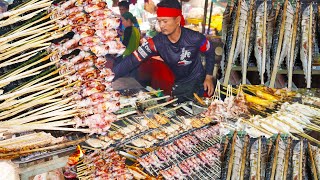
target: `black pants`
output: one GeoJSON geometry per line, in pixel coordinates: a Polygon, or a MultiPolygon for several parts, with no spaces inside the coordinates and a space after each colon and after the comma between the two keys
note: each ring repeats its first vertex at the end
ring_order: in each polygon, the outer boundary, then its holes
{"type": "Polygon", "coordinates": [[[197,78],[188,82],[181,83],[177,83],[173,86],[172,91],[172,95],[174,98],[178,98],[178,103],[185,102],[183,101],[188,101],[194,99],[194,97],[193,93],[197,93],[199,96],[203,96],[204,91],[203,82],[203,78],[197,78]]]}

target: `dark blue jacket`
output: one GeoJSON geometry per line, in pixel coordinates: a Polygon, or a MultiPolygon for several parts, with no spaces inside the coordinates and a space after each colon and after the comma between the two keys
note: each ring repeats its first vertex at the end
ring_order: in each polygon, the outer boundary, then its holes
{"type": "Polygon", "coordinates": [[[127,75],[130,71],[139,66],[141,62],[148,59],[152,56],[159,55],[164,61],[168,65],[175,75],[175,82],[187,82],[199,78],[204,78],[205,74],[212,75],[215,61],[214,58],[214,50],[212,44],[208,41],[204,35],[198,32],[182,27],[181,30],[181,36],[178,42],[173,43],[169,40],[167,36],[160,33],[153,38],[148,40],[147,42],[143,44],[135,51],[130,55],[123,59],[118,65],[113,68],[113,73],[114,71],[116,77],[121,77],[127,75]],[[201,60],[200,53],[204,53],[206,58],[206,65],[204,69],[201,60]]]}

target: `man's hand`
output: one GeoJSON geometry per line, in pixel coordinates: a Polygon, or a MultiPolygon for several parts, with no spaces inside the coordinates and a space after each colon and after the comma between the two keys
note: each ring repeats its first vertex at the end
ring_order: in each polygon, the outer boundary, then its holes
{"type": "Polygon", "coordinates": [[[207,91],[208,95],[211,96],[212,96],[214,89],[213,80],[213,76],[211,75],[206,75],[206,77],[203,84],[204,86],[204,90],[207,91]]]}

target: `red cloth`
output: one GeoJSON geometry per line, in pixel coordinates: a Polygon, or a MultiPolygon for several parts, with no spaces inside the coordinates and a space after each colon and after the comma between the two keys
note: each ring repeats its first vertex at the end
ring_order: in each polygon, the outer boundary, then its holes
{"type": "Polygon", "coordinates": [[[130,3],[134,5],[137,3],[137,0],[130,0],[130,3]]]}
{"type": "Polygon", "coordinates": [[[185,21],[183,15],[182,16],[182,11],[181,9],[171,8],[162,7],[158,7],[157,10],[157,17],[176,17],[180,16],[181,17],[180,26],[184,27],[183,26],[185,25],[185,21]]]}
{"type": "Polygon", "coordinates": [[[171,95],[172,87],[174,83],[175,78],[173,73],[169,67],[162,61],[151,58],[150,60],[145,61],[140,65],[139,69],[139,73],[138,75],[140,80],[150,80],[151,82],[151,87],[155,89],[159,89],[163,90],[164,94],[169,95],[171,95]]]}

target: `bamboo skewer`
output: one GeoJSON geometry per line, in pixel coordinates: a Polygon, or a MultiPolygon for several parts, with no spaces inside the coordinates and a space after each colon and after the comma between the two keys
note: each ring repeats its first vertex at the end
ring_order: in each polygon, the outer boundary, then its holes
{"type": "Polygon", "coordinates": [[[11,152],[3,154],[0,154],[0,157],[2,157],[16,155],[24,154],[29,153],[41,151],[44,151],[52,149],[57,149],[69,146],[78,144],[86,140],[89,137],[83,137],[83,138],[76,140],[72,141],[57,145],[49,146],[50,147],[38,148],[29,150],[25,150],[17,152],[11,152]]]}
{"type": "Polygon", "coordinates": [[[255,125],[251,122],[243,119],[240,120],[245,123],[258,130],[270,136],[274,135],[270,132],[261,127],[255,125]]]}
{"type": "Polygon", "coordinates": [[[247,147],[248,149],[250,139],[248,135],[246,135],[245,138],[244,143],[243,152],[241,156],[242,162],[241,160],[240,176],[240,180],[243,180],[244,178],[245,167],[247,156],[247,147]]]}
{"type": "Polygon", "coordinates": [[[312,177],[315,179],[319,179],[317,173],[316,164],[314,163],[316,163],[314,158],[313,153],[312,151],[310,142],[308,142],[307,145],[308,145],[307,150],[308,148],[308,153],[310,158],[311,164],[310,162],[312,177]]]}
{"type": "MultiPolygon", "coordinates": [[[[26,15],[21,17],[19,16],[20,17],[16,17],[11,19],[5,20],[0,22],[0,27],[4,27],[15,23],[19,21],[27,20],[35,16],[39,13],[48,9],[50,7],[46,7],[44,8],[39,10],[26,15]]],[[[48,3],[48,5],[46,6],[48,6],[52,3],[48,3]]]]}
{"type": "MultiPolygon", "coordinates": [[[[37,91],[46,92],[45,90],[48,88],[54,87],[55,88],[63,85],[67,83],[68,82],[64,80],[60,80],[46,85],[40,86],[33,86],[30,88],[22,89],[19,91],[14,92],[9,94],[5,94],[0,96],[0,100],[3,100],[11,98],[16,98],[22,95],[37,91]]],[[[33,97],[33,95],[28,96],[31,97],[33,97]]],[[[7,101],[8,102],[11,100],[7,101]]]]}
{"type": "Polygon", "coordinates": [[[248,20],[246,36],[245,43],[244,61],[244,63],[242,69],[242,84],[246,84],[247,75],[247,71],[248,59],[249,53],[248,55],[250,41],[251,27],[253,15],[254,4],[254,0],[250,0],[250,7],[248,20]]]}
{"type": "Polygon", "coordinates": [[[39,52],[45,49],[46,48],[38,48],[40,49],[36,49],[32,51],[25,53],[22,54],[16,57],[6,61],[0,64],[0,67],[4,67],[8,65],[5,65],[7,63],[9,65],[12,65],[8,63],[17,62],[22,62],[21,59],[27,57],[25,56],[33,57],[28,55],[33,55],[31,54],[35,55],[39,52]]]}
{"type": "Polygon", "coordinates": [[[46,118],[54,117],[63,116],[71,114],[74,114],[80,112],[77,110],[70,110],[69,111],[70,107],[66,107],[54,111],[48,112],[45,114],[37,115],[33,115],[25,117],[19,119],[11,120],[0,123],[0,127],[4,127],[8,125],[14,125],[23,124],[38,120],[46,118]]]}
{"type": "Polygon", "coordinates": [[[37,75],[41,73],[41,71],[36,71],[38,72],[34,72],[26,74],[21,75],[18,77],[13,77],[9,79],[9,78],[1,82],[0,80],[0,88],[1,88],[11,83],[12,82],[17,81],[15,80],[23,79],[29,77],[31,77],[37,75]]]}
{"type": "MultiPolygon", "coordinates": [[[[46,119],[43,120],[39,120],[34,122],[29,122],[26,124],[24,125],[33,124],[41,124],[50,122],[58,120],[69,118],[73,118],[75,116],[79,114],[75,113],[69,113],[71,114],[66,113],[66,115],[62,115],[50,117],[46,119]]],[[[13,121],[20,120],[18,119],[14,119],[16,120],[11,120],[13,121]]],[[[7,126],[11,126],[9,125],[4,125],[7,126]]],[[[27,118],[31,118],[33,117],[29,117],[27,118]]],[[[70,121],[69,119],[68,121],[70,121]]],[[[13,125],[15,125],[14,123],[13,125]]]]}
{"type": "MultiPolygon", "coordinates": [[[[51,82],[51,80],[50,79],[54,79],[57,80],[59,79],[51,78],[46,81],[44,81],[40,83],[37,83],[47,78],[57,74],[59,73],[60,69],[56,69],[56,70],[46,75],[42,76],[39,78],[37,78],[17,88],[12,90],[13,91],[9,91],[10,93],[18,91],[21,91],[23,89],[32,87],[33,88],[45,85],[51,82]]],[[[68,74],[73,72],[69,72],[65,74],[58,77],[63,78],[65,76],[70,75],[68,74]]]]}
{"type": "Polygon", "coordinates": [[[263,28],[262,41],[263,45],[262,60],[261,75],[262,73],[261,80],[261,84],[264,84],[264,77],[266,60],[266,56],[267,42],[266,32],[267,26],[266,28],[267,20],[267,0],[264,0],[264,11],[263,24],[263,28]]]}
{"type": "MultiPolygon", "coordinates": [[[[19,96],[29,93],[30,92],[42,91],[37,93],[41,94],[49,90],[51,90],[60,86],[63,86],[67,84],[69,82],[66,80],[59,80],[60,79],[66,75],[61,75],[43,82],[36,84],[32,86],[27,86],[30,84],[27,84],[16,91],[9,93],[8,93],[3,96],[6,96],[6,101],[4,102],[16,101],[15,99],[19,96]],[[28,91],[26,90],[30,90],[30,91],[28,91]],[[57,81],[58,79],[59,81],[57,81]]],[[[74,83],[70,84],[65,87],[69,87],[73,86],[74,83]]],[[[27,97],[32,97],[37,95],[39,94],[33,94],[27,97]]],[[[1,95],[0,97],[0,100],[3,99],[1,95]]],[[[0,108],[1,110],[1,106],[0,108]]]]}
{"type": "Polygon", "coordinates": [[[260,176],[261,172],[261,145],[262,147],[261,143],[262,145],[261,139],[261,135],[258,139],[258,150],[257,165],[257,170],[256,168],[257,176],[257,180],[260,180],[261,178],[261,174],[260,176]]]}
{"type": "Polygon", "coordinates": [[[231,147],[230,159],[228,165],[227,178],[225,179],[231,179],[232,172],[232,168],[234,160],[234,154],[236,143],[237,135],[237,131],[234,131],[232,140],[231,147]]]}
{"type": "Polygon", "coordinates": [[[57,63],[59,60],[55,61],[53,61],[38,67],[32,69],[15,76],[12,76],[8,77],[5,79],[0,80],[0,86],[0,87],[4,87],[2,86],[1,85],[3,84],[7,84],[16,80],[23,79],[20,77],[26,76],[24,75],[29,75],[29,74],[45,68],[53,65],[57,63]]]}
{"type": "Polygon", "coordinates": [[[68,99],[64,99],[60,100],[57,102],[52,103],[33,110],[15,117],[11,118],[11,120],[14,120],[31,114],[34,115],[42,114],[48,110],[46,109],[48,109],[52,107],[63,105],[72,105],[74,104],[70,104],[71,98],[66,98],[68,99]]]}
{"type": "Polygon", "coordinates": [[[117,114],[117,119],[120,119],[127,116],[137,113],[137,111],[131,111],[126,113],[118,115],[117,114]]]}
{"type": "Polygon", "coordinates": [[[63,33],[48,33],[49,38],[38,41],[32,42],[31,41],[29,45],[29,43],[21,46],[9,52],[3,53],[1,57],[0,56],[0,61],[4,60],[14,55],[26,50],[38,47],[48,46],[52,44],[50,43],[45,43],[51,40],[59,38],[63,36],[64,36],[65,32],[61,32],[63,33]]]}
{"type": "Polygon", "coordinates": [[[12,40],[6,41],[5,41],[1,43],[0,44],[1,45],[0,52],[6,52],[18,47],[24,44],[29,43],[28,40],[31,41],[37,41],[37,40],[46,38],[47,35],[41,36],[40,35],[47,33],[50,31],[56,30],[60,27],[56,25],[50,25],[40,29],[38,29],[28,33],[23,34],[26,36],[27,36],[13,43],[8,43],[12,40]]]}
{"type": "Polygon", "coordinates": [[[273,67],[272,72],[270,83],[270,87],[273,88],[274,88],[275,82],[276,77],[279,66],[279,62],[281,49],[283,40],[286,17],[288,2],[288,0],[285,0],[284,4],[283,15],[280,28],[279,39],[277,48],[276,53],[276,54],[273,67]]]}
{"type": "Polygon", "coordinates": [[[14,52],[14,50],[24,45],[25,46],[26,44],[30,44],[34,42],[39,42],[37,41],[43,40],[50,37],[50,33],[47,33],[41,36],[38,35],[44,34],[42,32],[29,36],[20,40],[16,42],[12,43],[14,45],[8,44],[2,45],[0,51],[3,54],[7,53],[14,52]]]}
{"type": "Polygon", "coordinates": [[[308,41],[308,57],[307,74],[307,88],[311,88],[311,82],[312,66],[312,43],[313,39],[312,37],[313,31],[312,27],[313,19],[313,3],[310,3],[310,17],[309,24],[308,41]]]}
{"type": "Polygon", "coordinates": [[[156,101],[168,98],[171,96],[162,96],[164,97],[153,98],[141,101],[136,102],[139,103],[145,103],[151,101],[156,101]]]}
{"type": "MultiPolygon", "coordinates": [[[[14,10],[5,12],[1,14],[0,15],[0,20],[4,18],[9,17],[9,19],[13,19],[12,18],[20,15],[24,13],[29,11],[38,9],[50,6],[52,2],[53,1],[49,2],[47,1],[49,0],[43,0],[45,1],[40,1],[33,4],[28,5],[24,7],[14,10]]],[[[0,23],[1,25],[1,20],[0,23]]]]}
{"type": "Polygon", "coordinates": [[[160,104],[150,107],[146,108],[146,111],[148,111],[161,107],[163,107],[172,103],[178,100],[177,98],[172,100],[171,100],[167,102],[160,104]]]}
{"type": "Polygon", "coordinates": [[[302,180],[303,180],[303,159],[304,155],[303,150],[304,149],[303,145],[303,141],[304,140],[300,141],[300,148],[299,163],[299,174],[298,172],[299,176],[298,174],[299,178],[297,179],[302,180]]]}
{"type": "MultiPolygon", "coordinates": [[[[6,33],[0,36],[0,42],[5,40],[1,39],[3,38],[6,39],[6,37],[10,37],[14,35],[16,35],[16,33],[25,32],[24,30],[28,28],[30,28],[28,27],[34,28],[30,26],[32,26],[40,22],[49,18],[53,14],[51,13],[50,13],[39,19],[26,24],[21,26],[6,33]]],[[[45,24],[44,22],[43,24],[45,24]]]]}
{"type": "Polygon", "coordinates": [[[177,107],[174,107],[170,109],[164,111],[159,114],[164,114],[168,113],[172,111],[174,111],[186,105],[184,104],[180,104],[182,105],[178,105],[177,107]]]}
{"type": "Polygon", "coordinates": [[[6,59],[11,57],[26,50],[31,49],[44,47],[46,48],[50,46],[51,44],[51,43],[35,42],[35,43],[27,45],[22,46],[17,48],[14,52],[9,52],[2,54],[5,56],[0,56],[0,61],[6,60],[6,59]]]}
{"type": "Polygon", "coordinates": [[[292,140],[290,137],[287,142],[287,147],[285,157],[284,169],[283,174],[283,179],[287,179],[288,169],[290,153],[292,140]]]}
{"type": "MultiPolygon", "coordinates": [[[[5,111],[0,113],[0,118],[3,119],[13,116],[21,112],[30,108],[38,105],[45,104],[50,100],[54,99],[55,98],[63,95],[63,93],[58,93],[52,96],[41,98],[41,100],[37,99],[35,99],[35,100],[22,105],[16,108],[5,111]]],[[[70,90],[69,92],[71,92],[70,90]]]]}
{"type": "Polygon", "coordinates": [[[298,0],[296,4],[296,9],[294,17],[293,32],[291,39],[290,58],[289,66],[288,77],[288,89],[291,90],[292,86],[293,66],[295,65],[293,64],[294,58],[294,52],[296,44],[297,33],[298,21],[299,17],[299,13],[301,9],[300,5],[300,1],[298,0]]]}
{"type": "Polygon", "coordinates": [[[25,7],[26,6],[27,6],[36,2],[40,0],[28,0],[20,4],[13,8],[11,9],[14,10],[25,7]]]}
{"type": "Polygon", "coordinates": [[[295,130],[299,133],[299,135],[307,139],[320,145],[320,141],[317,140],[306,134],[302,131],[301,131],[298,129],[297,129],[289,123],[280,119],[277,119],[277,120],[282,122],[283,123],[287,125],[291,128],[295,130]]]}
{"type": "MultiPolygon", "coordinates": [[[[32,57],[36,55],[37,53],[38,52],[34,52],[34,53],[30,55],[23,58],[20,58],[16,61],[11,61],[10,59],[10,62],[6,61],[6,62],[0,64],[0,68],[4,67],[18,63],[23,62],[30,59],[32,57]]],[[[34,51],[39,51],[38,49],[34,51]]],[[[46,49],[44,48],[39,48],[42,49],[46,49]]]]}
{"type": "MultiPolygon", "coordinates": [[[[259,122],[260,122],[267,125],[268,126],[275,129],[280,133],[286,133],[286,132],[279,128],[275,126],[268,122],[264,121],[261,121],[259,118],[259,122]]],[[[289,136],[291,136],[294,140],[298,140],[299,139],[291,134],[293,133],[288,132],[289,136]]]]}
{"type": "Polygon", "coordinates": [[[38,124],[42,125],[55,126],[63,126],[74,125],[77,123],[72,119],[68,119],[65,118],[69,118],[75,116],[73,115],[74,116],[68,115],[64,115],[66,116],[61,116],[60,118],[56,118],[56,117],[51,118],[40,121],[33,122],[25,124],[23,124],[23,126],[34,125],[40,125],[38,124]],[[64,120],[62,119],[67,119],[65,120],[64,120]],[[60,121],[57,121],[58,120],[60,121]]]}
{"type": "MultiPolygon", "coordinates": [[[[90,133],[90,131],[89,129],[85,129],[69,128],[65,127],[53,126],[54,124],[50,123],[52,124],[46,123],[48,124],[43,124],[25,125],[17,125],[5,127],[0,127],[0,129],[5,130],[8,132],[19,132],[23,131],[38,130],[51,130],[68,131],[73,131],[77,132],[90,133]]],[[[60,125],[60,126],[69,125],[73,125],[76,123],[72,122],[70,123],[65,123],[64,125],[60,125]]],[[[58,123],[57,125],[59,125],[58,123]]]]}
{"type": "Polygon", "coordinates": [[[273,156],[274,157],[273,160],[271,172],[271,176],[270,180],[274,180],[275,178],[276,168],[278,163],[277,158],[278,160],[279,143],[281,136],[280,138],[280,134],[277,135],[277,136],[274,153],[273,156]]]}
{"type": "Polygon", "coordinates": [[[240,0],[238,1],[237,12],[235,21],[235,25],[233,33],[233,38],[230,50],[231,51],[226,53],[229,53],[228,60],[227,68],[225,74],[223,85],[227,86],[226,85],[228,84],[231,72],[233,61],[234,51],[236,43],[236,41],[238,34],[239,23],[241,7],[241,2],[240,0]]]}

